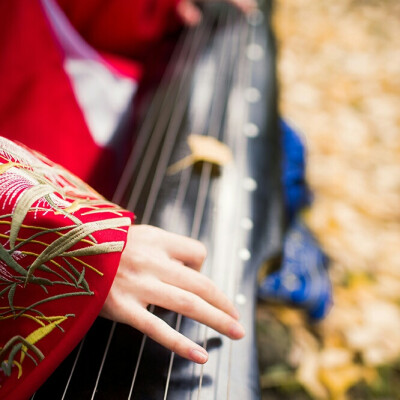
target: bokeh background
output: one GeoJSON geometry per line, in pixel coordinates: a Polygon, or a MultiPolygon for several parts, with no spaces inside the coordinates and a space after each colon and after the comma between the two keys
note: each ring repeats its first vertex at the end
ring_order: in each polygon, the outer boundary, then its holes
{"type": "Polygon", "coordinates": [[[319,323],[311,323],[302,312],[289,307],[260,303],[258,309],[258,328],[261,382],[264,400],[281,399],[400,399],[400,0],[275,0],[273,22],[278,48],[278,70],[281,114],[302,134],[307,150],[307,180],[314,194],[313,206],[302,216],[331,259],[330,274],[333,286],[334,305],[326,319],[319,323]]]}

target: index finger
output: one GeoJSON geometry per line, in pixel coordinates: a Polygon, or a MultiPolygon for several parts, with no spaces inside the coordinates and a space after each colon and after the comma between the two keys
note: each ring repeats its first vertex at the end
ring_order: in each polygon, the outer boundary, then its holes
{"type": "Polygon", "coordinates": [[[200,270],[203,263],[207,255],[207,251],[204,245],[200,241],[184,236],[168,232],[165,232],[166,236],[165,238],[164,247],[170,257],[198,271],[200,270]]]}

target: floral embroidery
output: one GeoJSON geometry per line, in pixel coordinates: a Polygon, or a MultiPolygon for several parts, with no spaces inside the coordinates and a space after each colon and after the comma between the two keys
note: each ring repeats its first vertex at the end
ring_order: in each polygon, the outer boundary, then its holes
{"type": "Polygon", "coordinates": [[[131,220],[121,208],[107,201],[72,174],[43,157],[6,139],[0,137],[0,331],[3,324],[29,321],[29,329],[20,334],[14,334],[4,343],[0,343],[0,370],[8,377],[16,370],[18,378],[22,376],[24,363],[28,358],[36,365],[46,357],[40,347],[40,341],[57,329],[63,332],[66,321],[74,316],[73,312],[62,315],[46,315],[46,304],[62,299],[79,296],[94,296],[86,277],[91,274],[102,276],[103,272],[89,262],[87,257],[114,252],[121,252],[125,241],[98,241],[95,234],[110,230],[126,230],[131,220]],[[27,290],[34,295],[26,296],[27,290]]]}

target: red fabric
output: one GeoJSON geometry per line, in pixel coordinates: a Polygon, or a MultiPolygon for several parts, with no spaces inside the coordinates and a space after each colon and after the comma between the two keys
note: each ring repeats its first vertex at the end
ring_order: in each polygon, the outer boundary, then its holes
{"type": "MultiPolygon", "coordinates": [[[[67,168],[107,196],[111,196],[120,171],[116,164],[120,164],[113,149],[99,147],[92,138],[73,92],[69,78],[63,68],[63,54],[56,41],[38,0],[0,1],[0,133],[8,138],[20,141],[28,146],[45,154],[51,159],[67,168]]],[[[102,51],[110,53],[106,58],[117,71],[127,76],[137,76],[141,73],[131,60],[122,58],[122,54],[139,52],[148,46],[150,42],[159,38],[171,20],[170,15],[177,0],[163,0],[157,2],[157,7],[148,0],[127,1],[113,0],[112,2],[100,0],[77,1],[60,1],[72,22],[91,43],[102,51]]]]}
{"type": "MultiPolygon", "coordinates": [[[[2,135],[21,142],[34,149],[42,152],[52,159],[61,164],[91,184],[96,183],[91,174],[102,158],[109,162],[110,154],[95,144],[89,132],[82,113],[75,99],[69,79],[62,67],[63,56],[56,44],[38,1],[22,1],[0,2],[0,88],[0,131],[2,135]]],[[[106,169],[98,173],[106,173],[106,169]]]]}
{"type": "Polygon", "coordinates": [[[175,11],[177,4],[181,0],[86,0],[57,0],[69,19],[83,37],[93,46],[103,51],[133,57],[140,57],[148,54],[152,44],[161,38],[166,31],[176,28],[179,24],[175,11]]]}
{"type": "Polygon", "coordinates": [[[129,59],[112,54],[103,52],[100,52],[101,56],[112,69],[115,72],[122,76],[126,77],[131,78],[135,81],[139,81],[141,79],[143,72],[142,67],[140,64],[129,59]]]}
{"type": "Polygon", "coordinates": [[[116,272],[132,215],[102,198],[77,178],[42,157],[38,160],[28,152],[0,138],[0,283],[0,290],[9,287],[0,297],[0,349],[6,349],[11,340],[17,339],[1,356],[0,362],[14,360],[21,364],[21,376],[17,364],[13,364],[11,376],[6,376],[0,368],[0,398],[13,400],[27,398],[42,384],[57,366],[73,349],[89,328],[100,311],[110,288],[116,272]],[[58,247],[47,260],[41,261],[33,272],[32,278],[46,280],[37,282],[17,271],[5,257],[5,252],[27,272],[39,257],[44,257],[54,243],[70,232],[83,228],[92,229],[92,235],[87,234],[74,242],[72,238],[64,241],[66,247],[62,250],[58,247]],[[23,196],[30,196],[30,190],[37,188],[39,184],[49,186],[51,193],[51,201],[44,196],[32,201],[19,229],[14,246],[11,242],[11,229],[16,217],[15,211],[23,202],[23,196]],[[21,337],[33,344],[43,353],[44,359],[40,360],[34,350],[28,349],[28,353],[37,361],[38,366],[27,356],[21,361],[22,351],[18,350],[12,359],[12,349],[20,342],[21,337]],[[96,254],[67,255],[71,251],[92,249],[97,244],[109,246],[96,254]],[[41,325],[53,328],[36,342],[32,338],[34,334],[41,336],[41,325]],[[97,225],[112,222],[114,227],[97,225]],[[57,326],[50,326],[53,321],[58,321],[57,326]],[[118,249],[109,247],[118,243],[118,249]],[[65,296],[56,300],[52,297],[65,296]],[[80,284],[78,276],[82,277],[80,284]]]}
{"type": "MultiPolygon", "coordinates": [[[[99,147],[93,140],[74,95],[70,81],[63,68],[63,54],[54,37],[38,0],[0,1],[0,134],[21,142],[32,148],[41,152],[105,193],[109,193],[115,182],[115,159],[111,150],[99,147]]],[[[124,59],[125,55],[133,56],[148,53],[150,44],[176,23],[173,11],[177,0],[112,0],[59,1],[72,22],[86,39],[102,53],[109,53],[106,60],[123,75],[138,76],[138,71],[131,59],[124,59]]],[[[30,358],[25,356],[21,378],[17,377],[17,367],[13,366],[11,378],[0,372],[0,397],[11,400],[26,398],[36,390],[79,341],[100,311],[109,290],[119,263],[120,253],[112,252],[103,254],[79,257],[83,262],[91,264],[105,274],[101,277],[88,268],[84,276],[94,294],[90,296],[70,297],[42,304],[38,307],[45,316],[64,316],[68,314],[74,314],[58,324],[65,332],[55,328],[38,342],[45,357],[36,367],[30,358]]],[[[32,204],[32,209],[25,217],[18,235],[18,241],[31,236],[35,231],[31,226],[47,228],[40,241],[31,241],[22,247],[26,254],[19,262],[26,270],[35,260],[33,253],[41,253],[59,237],[47,229],[59,228],[72,222],[54,209],[40,210],[45,201],[41,198],[32,204]]],[[[31,318],[0,319],[0,348],[17,334],[26,339],[37,327],[31,318]]],[[[0,197],[0,226],[0,244],[9,251],[8,237],[17,199],[3,193],[0,197]]],[[[65,182],[74,183],[72,192],[66,194],[66,202],[75,199],[78,191],[83,200],[98,199],[97,195],[65,171],[61,174],[60,169],[45,161],[64,177],[52,182],[65,190],[65,182]]],[[[13,305],[24,307],[45,295],[40,285],[29,283],[25,287],[16,285],[13,305]]],[[[87,206],[79,206],[77,211],[70,212],[84,224],[94,219],[104,221],[116,215],[105,211],[93,214],[84,213],[94,209],[87,206]]],[[[92,234],[99,243],[126,240],[126,230],[105,229],[92,234]]],[[[11,158],[16,165],[5,171],[0,169],[0,179],[5,178],[10,171],[32,171],[22,161],[11,158]]],[[[9,278],[14,273],[3,259],[0,263],[0,272],[9,278]]],[[[65,287],[58,285],[48,287],[48,296],[64,293],[65,287]]],[[[9,306],[9,297],[6,291],[0,297],[0,306],[9,306]]],[[[5,157],[0,147],[0,168],[10,162],[10,157],[5,157]]],[[[37,277],[48,278],[45,271],[36,271],[37,277]]],[[[56,257],[53,261],[61,265],[64,261],[64,257],[56,257]]],[[[130,213],[119,210],[120,215],[132,217],[130,213]]],[[[73,247],[77,249],[85,245],[80,242],[73,247]]],[[[82,263],[74,266],[81,271],[82,263]]],[[[107,207],[117,207],[107,202],[107,207]]],[[[6,187],[2,183],[0,191],[6,187]]]]}

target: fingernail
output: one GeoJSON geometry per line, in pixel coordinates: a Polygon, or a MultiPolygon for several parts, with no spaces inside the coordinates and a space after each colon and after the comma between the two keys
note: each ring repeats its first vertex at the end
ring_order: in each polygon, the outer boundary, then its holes
{"type": "Polygon", "coordinates": [[[204,349],[200,350],[196,348],[190,351],[190,357],[193,361],[198,363],[203,364],[208,360],[208,355],[206,351],[204,349]]]}
{"type": "Polygon", "coordinates": [[[234,339],[238,339],[242,338],[245,334],[245,331],[243,327],[238,323],[233,323],[230,328],[229,332],[229,336],[234,339]]]}

